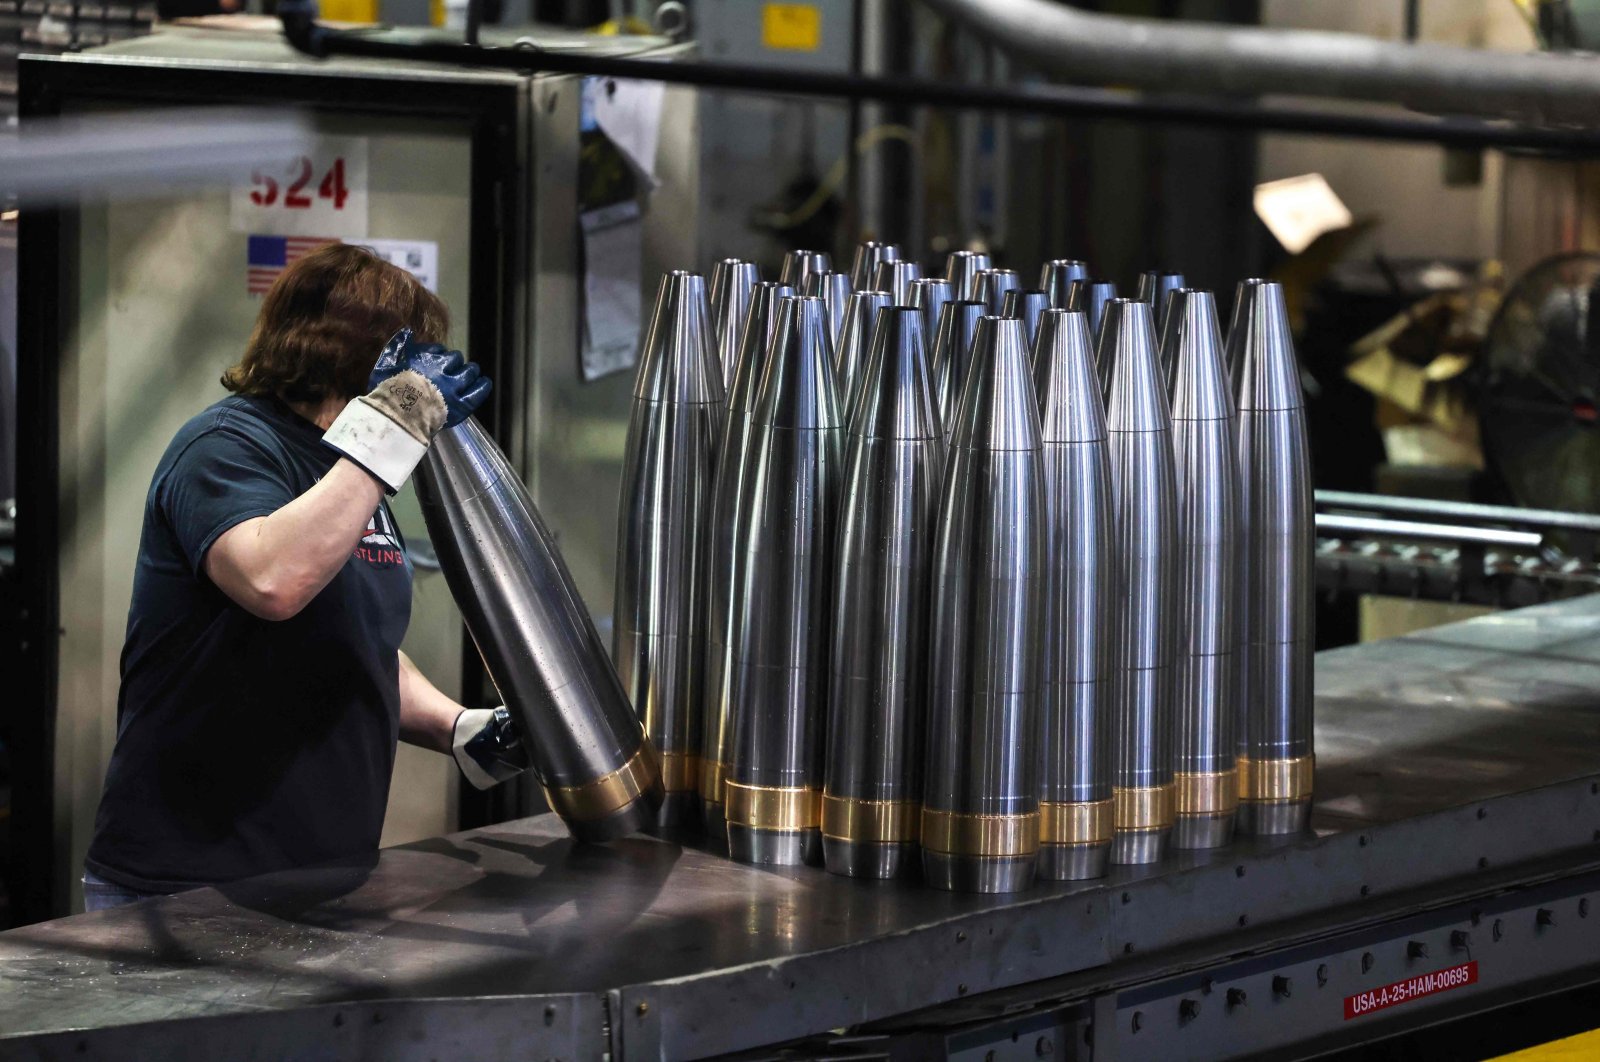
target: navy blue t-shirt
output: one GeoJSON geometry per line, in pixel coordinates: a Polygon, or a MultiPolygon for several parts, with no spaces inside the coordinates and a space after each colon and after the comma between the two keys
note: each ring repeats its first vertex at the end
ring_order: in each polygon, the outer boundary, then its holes
{"type": "Polygon", "coordinates": [[[244,520],[270,514],[313,487],[340,456],[321,444],[321,430],[275,399],[234,396],[216,403],[181,428],[156,469],[146,503],[121,668],[117,734],[86,866],[111,882],[138,889],[170,891],[371,852],[379,841],[398,734],[398,650],[410,618],[412,569],[387,503],[381,503],[367,532],[342,570],[298,615],[278,623],[254,617],[213,586],[202,566],[207,551],[221,534],[244,520]]]}

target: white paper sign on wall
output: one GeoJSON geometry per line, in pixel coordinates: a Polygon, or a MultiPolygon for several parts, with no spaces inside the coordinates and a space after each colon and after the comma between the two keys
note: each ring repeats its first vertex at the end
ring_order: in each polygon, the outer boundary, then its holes
{"type": "Polygon", "coordinates": [[[230,227],[237,232],[294,236],[365,237],[368,224],[368,140],[364,137],[317,137],[307,152],[256,168],[246,181],[233,185],[230,203],[230,227]]]}
{"type": "Polygon", "coordinates": [[[413,274],[430,292],[438,293],[438,243],[433,241],[363,238],[365,239],[348,238],[343,242],[368,248],[381,258],[413,274]]]}

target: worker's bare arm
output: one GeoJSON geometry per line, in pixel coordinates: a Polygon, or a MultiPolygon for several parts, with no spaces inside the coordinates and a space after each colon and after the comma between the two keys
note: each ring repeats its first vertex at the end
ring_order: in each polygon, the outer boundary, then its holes
{"type": "Polygon", "coordinates": [[[347,561],[358,544],[382,498],[382,488],[372,476],[348,459],[340,459],[316,485],[272,514],[243,521],[220,536],[207,552],[203,566],[208,578],[232,600],[254,616],[275,621],[294,617],[327,585],[347,561]]]}

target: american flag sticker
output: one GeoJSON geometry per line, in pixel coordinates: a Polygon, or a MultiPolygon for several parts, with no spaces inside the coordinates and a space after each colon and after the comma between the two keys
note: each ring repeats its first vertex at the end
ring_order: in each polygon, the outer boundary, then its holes
{"type": "Polygon", "coordinates": [[[340,241],[327,237],[252,235],[247,237],[247,292],[251,295],[263,295],[287,266],[321,245],[340,241]]]}

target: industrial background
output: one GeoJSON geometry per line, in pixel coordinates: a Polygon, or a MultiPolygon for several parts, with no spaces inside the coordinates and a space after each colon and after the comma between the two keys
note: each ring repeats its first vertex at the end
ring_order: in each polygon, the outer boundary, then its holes
{"type": "MultiPolygon", "coordinates": [[[[1489,1058],[1600,1029],[1600,690],[1600,430],[1600,333],[1589,335],[1600,278],[1600,57],[1600,5],[1586,0],[1098,0],[665,0],[265,0],[0,0],[0,808],[0,1057],[646,1058],[1489,1058]],[[1244,278],[1279,283],[1299,374],[1316,515],[1305,561],[1314,568],[1316,788],[1308,829],[998,897],[874,885],[812,868],[772,871],[740,865],[698,833],[576,846],[531,777],[479,793],[446,758],[400,747],[378,861],[84,915],[80,877],[116,729],[119,658],[149,477],[173,432],[221,391],[261,303],[264,242],[365,242],[418,275],[452,307],[453,338],[497,383],[478,420],[536,505],[599,639],[612,646],[636,372],[663,274],[740,258],[773,282],[807,249],[847,273],[862,241],[891,243],[927,277],[943,277],[952,252],[980,252],[1030,285],[1045,262],[1076,258],[1131,297],[1150,270],[1212,292],[1223,330],[1244,278]],[[289,218],[278,199],[298,190],[311,205],[289,218]]],[[[470,637],[439,530],[410,486],[393,503],[417,572],[406,652],[463,705],[493,706],[494,652],[470,637]]]]}

